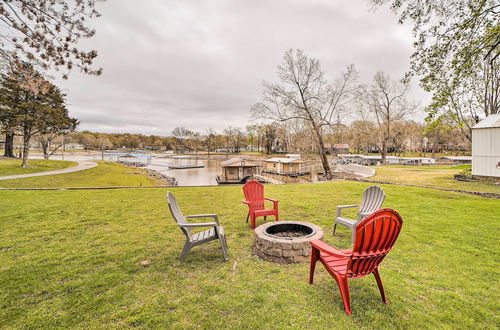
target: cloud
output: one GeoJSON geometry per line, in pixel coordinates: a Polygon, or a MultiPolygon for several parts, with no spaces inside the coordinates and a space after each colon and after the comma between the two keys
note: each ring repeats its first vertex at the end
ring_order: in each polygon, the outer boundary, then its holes
{"type": "MultiPolygon", "coordinates": [[[[262,80],[276,80],[276,68],[286,50],[290,48],[303,49],[307,55],[318,58],[330,81],[347,65],[353,62],[360,71],[361,78],[368,81],[379,70],[387,71],[393,78],[401,77],[409,66],[409,57],[412,52],[412,35],[409,27],[398,25],[395,17],[387,10],[381,9],[374,13],[369,11],[365,1],[289,0],[264,1],[222,0],[201,1],[197,0],[147,1],[120,0],[98,3],[103,17],[94,21],[97,35],[81,44],[87,48],[97,49],[99,55],[96,65],[104,67],[104,74],[99,77],[90,77],[73,71],[68,81],[56,81],[67,92],[71,114],[81,120],[81,128],[109,132],[126,132],[168,135],[175,126],[183,126],[203,132],[210,127],[220,131],[229,126],[247,126],[249,119],[249,107],[261,100],[262,80]]],[[[413,88],[414,98],[426,98],[420,88],[413,88]]]]}

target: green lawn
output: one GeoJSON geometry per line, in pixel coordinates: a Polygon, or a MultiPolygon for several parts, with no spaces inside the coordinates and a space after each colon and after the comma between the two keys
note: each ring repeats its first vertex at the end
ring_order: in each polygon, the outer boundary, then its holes
{"type": "Polygon", "coordinates": [[[4,158],[0,158],[0,176],[5,176],[22,174],[26,174],[38,172],[48,171],[61,169],[77,165],[76,162],[69,161],[47,160],[35,160],[29,159],[28,164],[29,168],[22,168],[21,165],[22,161],[20,159],[4,158]]]}
{"type": "MultiPolygon", "coordinates": [[[[165,198],[166,189],[141,189],[74,191],[1,191],[0,218],[0,328],[100,328],[105,327],[180,328],[319,328],[499,328],[499,270],[498,235],[500,224],[500,201],[461,194],[418,188],[382,185],[387,194],[385,206],[395,208],[404,218],[403,229],[395,248],[382,263],[380,270],[390,304],[382,304],[374,277],[350,280],[353,316],[346,316],[336,283],[318,263],[315,285],[307,284],[308,264],[280,265],[261,260],[251,254],[253,234],[245,219],[247,208],[241,203],[242,195],[241,186],[190,188],[172,188],[185,214],[218,213],[228,239],[230,262],[223,262],[217,242],[193,248],[185,264],[177,261],[185,238],[168,213],[165,198]],[[150,265],[140,265],[143,260],[150,260],[150,265]]],[[[337,205],[359,202],[367,183],[337,181],[332,183],[266,186],[267,196],[279,199],[281,218],[309,221],[324,228],[327,242],[341,248],[349,247],[350,233],[342,227],[338,238],[332,238],[330,230],[337,205]]]]}
{"type": "Polygon", "coordinates": [[[148,176],[146,172],[142,169],[128,167],[118,163],[98,161],[99,165],[94,168],[82,171],[56,175],[0,181],[0,187],[11,188],[48,188],[71,187],[94,187],[117,186],[150,186],[161,185],[162,183],[148,176]]]}
{"type": "Polygon", "coordinates": [[[376,170],[376,175],[368,179],[392,182],[446,188],[469,191],[475,191],[500,193],[500,185],[496,185],[494,181],[464,182],[454,180],[454,175],[470,168],[470,165],[452,166],[447,165],[425,166],[405,166],[397,165],[389,166],[385,165],[383,166],[376,166],[372,167],[376,170]]]}

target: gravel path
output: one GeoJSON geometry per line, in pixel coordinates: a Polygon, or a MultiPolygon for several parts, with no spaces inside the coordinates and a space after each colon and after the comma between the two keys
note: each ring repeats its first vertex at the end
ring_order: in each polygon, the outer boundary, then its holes
{"type": "Polygon", "coordinates": [[[25,174],[14,175],[6,176],[0,176],[0,180],[9,180],[14,179],[34,177],[52,175],[62,174],[81,171],[90,169],[96,167],[98,164],[94,162],[86,161],[79,161],[77,165],[72,167],[56,170],[41,172],[25,174]]]}

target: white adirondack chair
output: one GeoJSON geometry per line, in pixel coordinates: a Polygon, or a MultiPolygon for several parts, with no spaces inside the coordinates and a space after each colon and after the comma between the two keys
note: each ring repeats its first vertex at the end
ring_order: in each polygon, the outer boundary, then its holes
{"type": "Polygon", "coordinates": [[[186,241],[180,256],[180,261],[184,261],[192,247],[210,242],[218,239],[220,242],[223,254],[224,260],[229,260],[227,249],[227,245],[224,233],[223,227],[219,225],[217,214],[208,214],[184,216],[180,210],[175,196],[171,192],[167,192],[167,196],[169,208],[172,216],[186,237],[186,241]],[[210,218],[214,218],[214,222],[196,223],[188,223],[186,219],[193,218],[210,218]],[[201,227],[211,227],[213,228],[197,233],[193,233],[190,228],[198,228],[201,227]]]}
{"type": "Polygon", "coordinates": [[[338,225],[342,225],[348,227],[352,232],[352,243],[354,243],[355,237],[355,228],[358,223],[366,217],[377,210],[381,208],[386,196],[383,190],[379,186],[373,185],[375,186],[371,186],[364,191],[363,196],[362,203],[359,205],[345,205],[337,206],[336,218],[334,222],[333,235],[335,235],[336,227],[338,225]],[[341,216],[342,209],[351,208],[355,207],[359,207],[357,219],[352,219],[346,218],[341,216]]]}

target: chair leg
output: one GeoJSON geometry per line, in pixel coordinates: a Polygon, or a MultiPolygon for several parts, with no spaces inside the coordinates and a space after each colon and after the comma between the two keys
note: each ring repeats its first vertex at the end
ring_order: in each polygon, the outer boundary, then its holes
{"type": "Polygon", "coordinates": [[[224,234],[220,234],[219,236],[219,240],[221,245],[222,250],[224,259],[225,261],[229,260],[227,248],[227,242],[224,234]]]}
{"type": "Polygon", "coordinates": [[[192,246],[189,241],[186,241],[186,242],[181,253],[179,260],[182,262],[185,260],[192,246]]]}
{"type": "Polygon", "coordinates": [[[354,244],[355,240],[356,227],[355,227],[350,230],[352,230],[352,234],[351,243],[354,244]]]}
{"type": "Polygon", "coordinates": [[[247,215],[246,220],[246,222],[247,224],[250,216],[250,211],[247,215]]]}
{"type": "Polygon", "coordinates": [[[279,216],[278,211],[275,216],[275,221],[278,221],[279,220],[279,216]]]}
{"type": "Polygon", "coordinates": [[[264,221],[266,221],[267,217],[268,216],[264,216],[264,221]]]}
{"type": "Polygon", "coordinates": [[[339,278],[335,278],[337,281],[341,294],[342,297],[345,310],[348,315],[351,315],[352,313],[350,306],[350,292],[347,277],[343,279],[340,275],[339,278]]]}
{"type": "Polygon", "coordinates": [[[376,269],[373,273],[376,279],[377,283],[377,284],[379,288],[382,299],[384,303],[388,304],[388,302],[386,298],[383,286],[380,275],[378,271],[378,269],[376,269]]]}
{"type": "Polygon", "coordinates": [[[251,223],[252,229],[255,229],[256,225],[255,224],[256,221],[255,216],[253,213],[251,216],[251,223]]]}
{"type": "Polygon", "coordinates": [[[337,224],[335,222],[333,229],[333,234],[332,234],[334,237],[336,230],[337,224]]]}
{"type": "Polygon", "coordinates": [[[310,271],[309,284],[312,284],[314,279],[314,275],[315,269],[316,264],[319,257],[319,250],[312,248],[311,255],[310,267],[310,271]]]}

